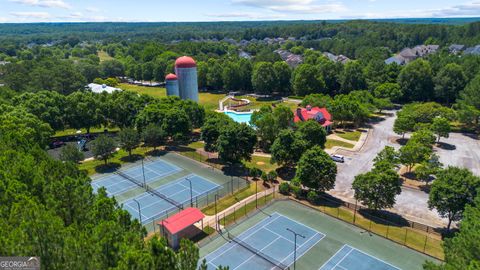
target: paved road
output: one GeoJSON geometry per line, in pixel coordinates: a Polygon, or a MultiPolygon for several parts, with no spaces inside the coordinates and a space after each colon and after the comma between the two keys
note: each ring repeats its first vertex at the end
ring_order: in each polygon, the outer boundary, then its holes
{"type": "MultiPolygon", "coordinates": [[[[343,164],[338,164],[338,172],[335,189],[329,192],[331,194],[353,203],[356,201],[353,198],[354,193],[351,187],[354,177],[359,174],[369,171],[373,165],[373,160],[379,151],[380,151],[386,146],[392,146],[398,149],[401,146],[394,141],[399,136],[393,132],[393,125],[395,118],[395,111],[389,111],[390,115],[386,117],[383,121],[373,124],[372,129],[362,149],[358,152],[353,153],[345,150],[336,151],[345,156],[347,161],[343,164]]],[[[440,218],[435,210],[429,210],[427,206],[428,194],[420,190],[407,188],[402,188],[402,193],[396,197],[397,201],[392,211],[401,214],[411,220],[434,226],[446,224],[447,220],[440,218]]]]}

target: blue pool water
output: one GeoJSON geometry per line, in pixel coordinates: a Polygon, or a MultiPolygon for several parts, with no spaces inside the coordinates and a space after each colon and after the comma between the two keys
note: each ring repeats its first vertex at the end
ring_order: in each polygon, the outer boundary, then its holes
{"type": "Polygon", "coordinates": [[[243,113],[227,112],[223,112],[235,121],[239,123],[249,123],[252,115],[252,113],[243,113]]]}

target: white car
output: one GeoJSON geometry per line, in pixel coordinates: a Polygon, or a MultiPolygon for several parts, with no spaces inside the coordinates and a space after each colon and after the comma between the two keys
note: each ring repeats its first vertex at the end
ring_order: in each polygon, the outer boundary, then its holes
{"type": "Polygon", "coordinates": [[[344,157],[345,156],[339,155],[333,154],[335,155],[331,155],[332,160],[336,162],[344,163],[345,162],[344,157]]]}

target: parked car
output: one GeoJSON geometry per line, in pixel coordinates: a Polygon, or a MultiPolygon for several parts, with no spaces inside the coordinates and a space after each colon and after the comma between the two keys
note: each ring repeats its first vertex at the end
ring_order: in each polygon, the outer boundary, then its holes
{"type": "Polygon", "coordinates": [[[344,157],[345,156],[335,154],[333,155],[331,155],[332,160],[336,162],[343,163],[345,162],[344,157]]]}

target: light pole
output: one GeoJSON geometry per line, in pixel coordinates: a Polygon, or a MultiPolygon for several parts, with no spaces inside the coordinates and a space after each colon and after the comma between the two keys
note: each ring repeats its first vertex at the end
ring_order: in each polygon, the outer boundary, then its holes
{"type": "Polygon", "coordinates": [[[295,270],[296,268],[296,257],[297,243],[296,245],[297,241],[297,236],[299,236],[305,239],[305,236],[302,235],[297,233],[294,231],[288,228],[286,228],[286,230],[294,234],[294,264],[293,269],[295,270]]]}
{"type": "Polygon", "coordinates": [[[142,219],[141,210],[139,202],[135,199],[132,200],[135,201],[137,205],[139,214],[140,223],[143,224],[142,221],[142,219]]]}
{"type": "Polygon", "coordinates": [[[193,193],[192,184],[191,180],[187,177],[184,179],[187,180],[189,182],[190,186],[190,193],[191,201],[190,199],[191,203],[191,207],[193,207],[193,193]]]}
{"type": "Polygon", "coordinates": [[[143,176],[144,186],[146,189],[146,180],[145,175],[144,164],[144,160],[143,157],[141,163],[142,161],[142,172],[143,176]]]}
{"type": "Polygon", "coordinates": [[[257,186],[258,178],[256,182],[255,180],[255,192],[256,198],[255,202],[256,204],[256,208],[258,208],[258,184],[257,186]]]}
{"type": "Polygon", "coordinates": [[[215,194],[214,198],[215,200],[215,226],[217,231],[218,231],[217,212],[217,202],[218,194],[215,194]]]}

